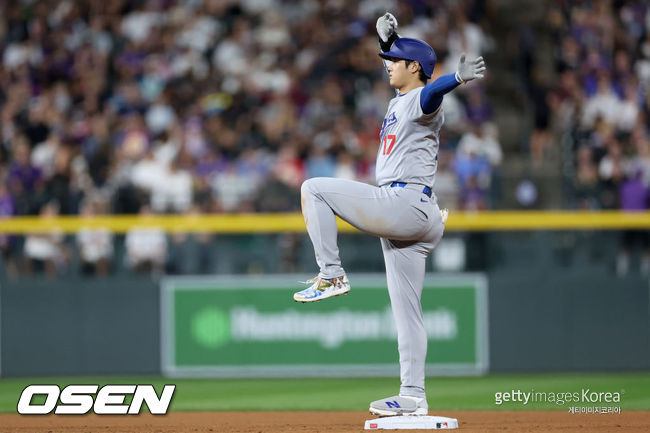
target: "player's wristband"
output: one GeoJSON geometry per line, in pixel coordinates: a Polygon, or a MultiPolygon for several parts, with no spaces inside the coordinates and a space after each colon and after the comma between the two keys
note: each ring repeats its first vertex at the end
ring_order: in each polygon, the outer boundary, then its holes
{"type": "Polygon", "coordinates": [[[397,32],[393,32],[391,36],[389,37],[387,41],[384,42],[378,34],[379,45],[380,43],[380,48],[382,52],[386,52],[390,50],[394,42],[400,38],[397,32]]]}

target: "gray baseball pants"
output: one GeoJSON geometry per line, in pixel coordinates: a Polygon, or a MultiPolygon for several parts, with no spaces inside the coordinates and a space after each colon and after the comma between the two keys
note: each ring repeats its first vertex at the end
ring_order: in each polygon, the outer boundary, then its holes
{"type": "Polygon", "coordinates": [[[380,237],[385,263],[388,289],[397,332],[401,382],[400,394],[418,397],[426,397],[424,387],[427,341],[421,304],[426,258],[442,238],[444,227],[435,195],[430,198],[422,192],[424,185],[408,184],[404,187],[376,186],[344,179],[328,178],[313,178],[304,182],[301,189],[302,210],[308,232],[314,247],[316,260],[320,268],[319,277],[333,278],[344,274],[337,244],[337,216],[364,232],[380,237]]]}

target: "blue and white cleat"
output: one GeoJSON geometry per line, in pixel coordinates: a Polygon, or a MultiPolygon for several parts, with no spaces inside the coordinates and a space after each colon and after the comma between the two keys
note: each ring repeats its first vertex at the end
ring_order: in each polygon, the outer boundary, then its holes
{"type": "Polygon", "coordinates": [[[293,297],[296,302],[302,302],[302,303],[318,301],[343,294],[347,294],[350,290],[350,284],[347,276],[343,274],[343,276],[327,279],[317,276],[305,282],[308,284],[312,284],[309,288],[295,293],[293,297]]]}
{"type": "Polygon", "coordinates": [[[369,412],[380,417],[391,416],[424,416],[428,415],[428,405],[426,399],[412,396],[398,395],[371,402],[369,412]]]}

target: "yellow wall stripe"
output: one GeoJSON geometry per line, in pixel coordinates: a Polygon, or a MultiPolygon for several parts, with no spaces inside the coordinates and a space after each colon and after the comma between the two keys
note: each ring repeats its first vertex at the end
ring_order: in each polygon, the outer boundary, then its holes
{"type": "MultiPolygon", "coordinates": [[[[201,215],[157,215],[148,217],[132,216],[98,216],[90,218],[64,216],[55,218],[19,217],[0,219],[0,233],[28,234],[56,230],[73,234],[83,228],[104,228],[117,233],[124,233],[134,227],[156,227],[168,232],[206,232],[227,234],[248,233],[305,232],[305,227],[302,216],[299,212],[287,214],[223,214],[201,215]]],[[[558,212],[518,211],[487,211],[483,212],[451,212],[447,224],[447,231],[553,230],[620,229],[650,229],[650,212],[627,213],[615,211],[589,212],[581,211],[576,212],[562,211],[558,212]]],[[[358,230],[339,219],[339,227],[341,232],[354,232],[358,230]]]]}

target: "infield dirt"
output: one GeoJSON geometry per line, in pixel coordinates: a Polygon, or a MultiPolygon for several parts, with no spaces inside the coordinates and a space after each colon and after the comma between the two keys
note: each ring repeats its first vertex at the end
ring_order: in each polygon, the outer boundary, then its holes
{"type": "MultiPolygon", "coordinates": [[[[366,412],[176,412],[161,416],[145,414],[137,416],[101,416],[95,415],[73,416],[23,416],[16,414],[0,414],[0,433],[75,433],[79,432],[124,433],[211,433],[215,432],[270,433],[299,432],[329,433],[338,432],[362,432],[365,420],[374,418],[366,412]]],[[[442,411],[431,415],[457,418],[461,432],[499,432],[503,431],[518,432],[650,432],[650,411],[629,411],[618,414],[573,414],[563,411],[442,411]]],[[[414,432],[423,430],[408,430],[414,432]]]]}

